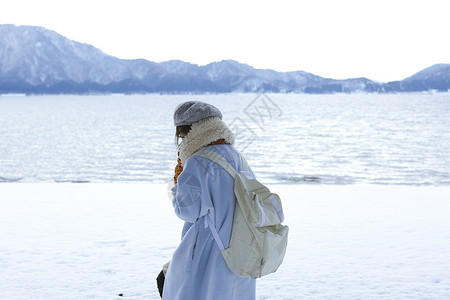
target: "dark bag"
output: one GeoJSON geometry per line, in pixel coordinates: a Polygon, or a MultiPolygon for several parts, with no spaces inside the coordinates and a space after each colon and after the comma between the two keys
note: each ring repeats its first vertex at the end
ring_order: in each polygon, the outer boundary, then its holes
{"type": "Polygon", "coordinates": [[[157,277],[156,279],[157,283],[157,285],[161,298],[162,298],[163,293],[163,289],[165,278],[164,271],[161,271],[157,277]]]}

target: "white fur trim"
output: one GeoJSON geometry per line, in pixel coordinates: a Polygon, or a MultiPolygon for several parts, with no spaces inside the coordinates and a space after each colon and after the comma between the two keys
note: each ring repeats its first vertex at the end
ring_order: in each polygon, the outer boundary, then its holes
{"type": "Polygon", "coordinates": [[[201,148],[206,146],[211,143],[220,139],[224,139],[226,143],[233,144],[235,139],[234,135],[224,122],[218,117],[213,117],[209,118],[206,118],[192,124],[191,129],[188,133],[182,140],[179,146],[180,159],[183,166],[188,158],[198,150],[201,148]]]}

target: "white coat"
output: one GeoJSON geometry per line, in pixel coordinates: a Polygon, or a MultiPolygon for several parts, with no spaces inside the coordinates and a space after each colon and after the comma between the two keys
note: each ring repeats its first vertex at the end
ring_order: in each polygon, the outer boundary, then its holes
{"type": "MultiPolygon", "coordinates": [[[[226,171],[215,163],[203,157],[191,156],[185,162],[183,172],[179,175],[177,185],[172,189],[174,210],[177,216],[185,221],[180,244],[174,253],[167,272],[164,286],[163,299],[172,300],[255,300],[255,280],[249,277],[240,277],[232,273],[227,266],[209,228],[205,226],[205,216],[209,214],[215,225],[226,249],[229,245],[235,202],[235,198],[233,189],[234,180],[226,171]]],[[[229,163],[239,171],[242,167],[238,151],[231,145],[213,145],[205,148],[216,152],[223,156],[229,163]]]]}

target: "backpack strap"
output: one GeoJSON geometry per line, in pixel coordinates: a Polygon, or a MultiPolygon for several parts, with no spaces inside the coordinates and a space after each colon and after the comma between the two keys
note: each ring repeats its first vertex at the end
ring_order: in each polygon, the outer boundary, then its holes
{"type": "Polygon", "coordinates": [[[241,155],[242,168],[245,172],[249,172],[250,170],[247,162],[243,156],[241,155]]]}
{"type": "Polygon", "coordinates": [[[201,149],[199,150],[192,155],[199,156],[200,156],[208,159],[218,164],[219,165],[229,173],[233,178],[234,179],[238,174],[238,173],[234,167],[227,161],[226,161],[224,157],[217,153],[213,151],[205,149],[201,149]]]}
{"type": "MultiPolygon", "coordinates": [[[[221,155],[214,151],[205,149],[199,149],[198,151],[193,154],[193,156],[200,156],[208,159],[218,164],[223,168],[234,178],[238,173],[234,167],[221,155]]],[[[242,169],[247,172],[249,172],[249,167],[247,162],[244,157],[240,155],[242,165],[242,169]]]]}
{"type": "Polygon", "coordinates": [[[221,240],[216,228],[214,224],[211,219],[209,212],[208,214],[204,216],[205,228],[209,227],[212,234],[220,250],[221,251],[225,250],[223,243],[221,240]]]}

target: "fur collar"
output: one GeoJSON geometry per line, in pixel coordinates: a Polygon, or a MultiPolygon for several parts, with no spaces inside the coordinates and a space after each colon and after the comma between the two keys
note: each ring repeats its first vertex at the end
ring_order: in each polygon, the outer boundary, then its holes
{"type": "Polygon", "coordinates": [[[179,152],[179,156],[183,166],[188,158],[198,150],[201,148],[206,146],[215,141],[220,139],[224,139],[226,143],[233,144],[235,139],[234,135],[229,129],[225,123],[218,117],[209,117],[211,118],[206,118],[192,124],[191,129],[186,136],[182,140],[178,148],[179,152]]]}

